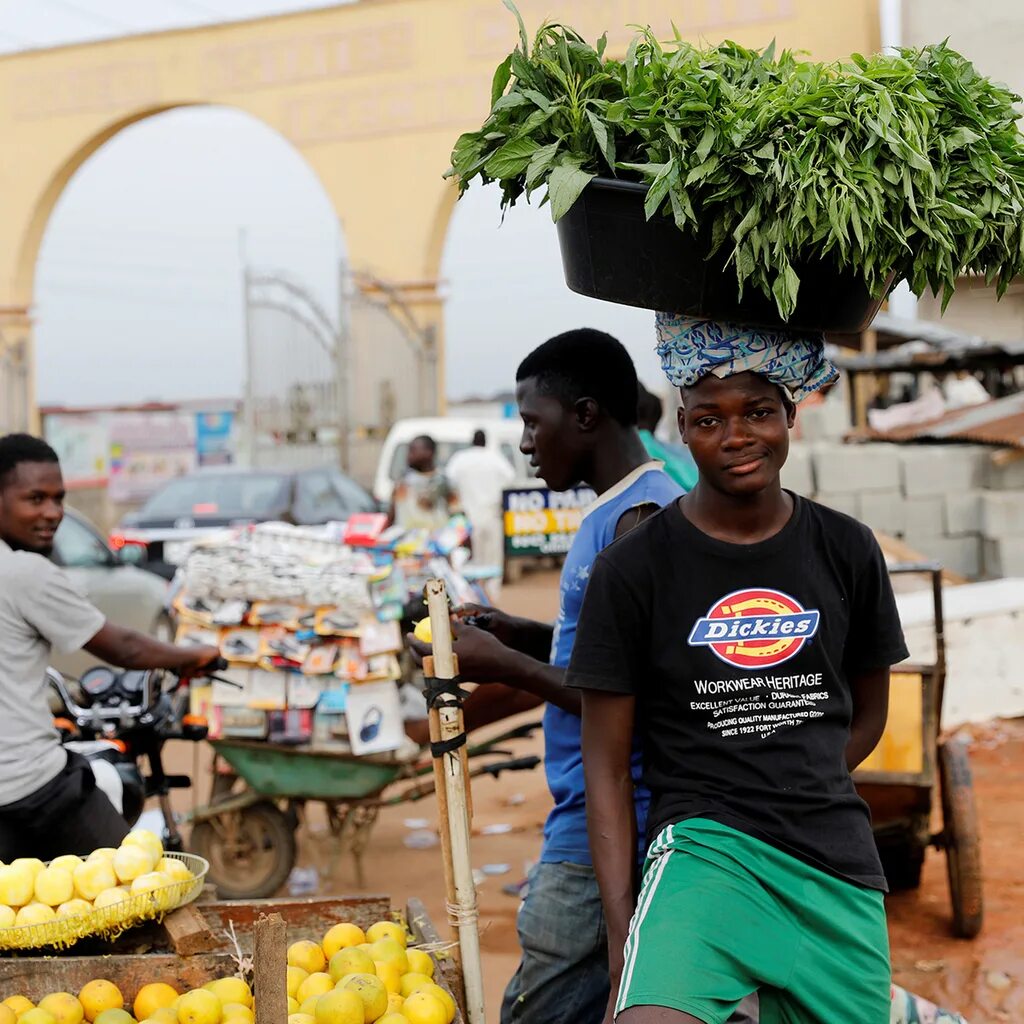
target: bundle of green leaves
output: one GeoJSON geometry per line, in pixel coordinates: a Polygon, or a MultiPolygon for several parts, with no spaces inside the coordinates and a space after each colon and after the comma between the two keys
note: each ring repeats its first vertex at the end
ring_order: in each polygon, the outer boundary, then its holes
{"type": "Polygon", "coordinates": [[[709,255],[728,245],[741,293],[748,283],[774,299],[781,316],[787,320],[796,304],[800,280],[794,266],[826,258],[859,274],[875,295],[905,276],[918,296],[929,288],[947,304],[961,275],[980,274],[1002,294],[1014,277],[1024,272],[1024,139],[1017,126],[1016,95],[978,73],[968,60],[945,44],[825,64],[807,61],[788,51],[747,49],[731,42],[702,50],[679,39],[663,45],[649,29],[636,34],[622,60],[607,57],[605,37],[592,47],[566,25],[545,24],[531,45],[513,0],[504,0],[519,20],[520,43],[494,74],[490,114],[481,129],[458,138],[449,174],[457,177],[461,195],[474,180],[501,183],[504,208],[542,188],[556,222],[571,208],[594,176],[614,177],[647,183],[646,216],[671,216],[681,231],[710,240],[709,255]]]}

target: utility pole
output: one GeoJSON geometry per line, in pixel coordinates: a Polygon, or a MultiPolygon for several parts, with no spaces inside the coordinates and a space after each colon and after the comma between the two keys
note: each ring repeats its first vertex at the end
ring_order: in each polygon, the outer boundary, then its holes
{"type": "Polygon", "coordinates": [[[339,264],[338,320],[335,342],[335,357],[337,392],[340,407],[338,411],[338,455],[341,468],[346,474],[351,472],[351,457],[350,444],[352,423],[351,410],[351,340],[352,334],[349,319],[349,276],[346,263],[342,260],[339,264]]]}
{"type": "Polygon", "coordinates": [[[256,468],[257,452],[255,394],[255,359],[250,302],[251,285],[250,274],[247,263],[246,228],[239,228],[238,239],[243,288],[242,293],[244,341],[244,368],[245,372],[243,406],[245,440],[244,447],[247,468],[252,469],[256,468]]]}

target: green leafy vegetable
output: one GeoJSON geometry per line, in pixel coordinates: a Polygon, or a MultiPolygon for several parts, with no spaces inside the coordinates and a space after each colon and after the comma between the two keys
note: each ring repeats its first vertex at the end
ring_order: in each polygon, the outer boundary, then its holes
{"type": "Polygon", "coordinates": [[[671,216],[682,232],[712,239],[712,251],[728,246],[740,289],[749,284],[774,299],[784,319],[794,310],[800,285],[797,267],[826,256],[860,274],[875,295],[904,275],[917,295],[929,288],[947,304],[959,276],[979,273],[1002,294],[1015,276],[1024,273],[1024,138],[1016,126],[1018,96],[980,75],[968,60],[944,44],[828,64],[808,62],[787,51],[747,49],[731,42],[702,50],[677,39],[664,45],[648,30],[636,34],[623,60],[607,58],[603,37],[594,49],[569,27],[546,23],[531,45],[513,0],[503,0],[519,21],[520,43],[494,75],[491,113],[480,130],[463,135],[454,148],[451,171],[463,193],[475,179],[500,182],[506,207],[544,186],[555,221],[566,214],[595,175],[610,175],[647,184],[646,216],[671,216]]]}

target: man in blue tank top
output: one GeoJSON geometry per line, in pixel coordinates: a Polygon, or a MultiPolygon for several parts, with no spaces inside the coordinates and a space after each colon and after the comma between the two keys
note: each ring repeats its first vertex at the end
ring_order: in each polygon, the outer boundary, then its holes
{"type": "MultiPolygon", "coordinates": [[[[597,1024],[602,1018],[609,987],[604,921],[587,838],[578,696],[563,685],[592,561],[603,548],[683,492],[646,453],[637,430],[638,380],[629,354],[616,339],[595,330],[575,330],[549,340],[526,358],[518,369],[516,396],[524,427],[521,447],[550,489],[562,491],[582,483],[593,487],[599,497],[587,509],[562,569],[559,617],[553,626],[474,606],[461,611],[475,624],[456,624],[456,649],[464,679],[493,685],[479,687],[464,705],[467,729],[474,729],[546,702],[544,720],[546,774],[554,805],[546,823],[540,863],[534,868],[518,923],[523,959],[505,994],[501,1024],[597,1024]]],[[[641,828],[647,812],[647,793],[637,789],[636,810],[641,828]]],[[[639,781],[640,757],[634,751],[633,777],[639,781]]]]}

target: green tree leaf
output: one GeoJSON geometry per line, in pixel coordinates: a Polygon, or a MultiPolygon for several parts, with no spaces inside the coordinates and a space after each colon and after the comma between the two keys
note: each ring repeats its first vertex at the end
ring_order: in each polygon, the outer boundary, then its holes
{"type": "Polygon", "coordinates": [[[513,178],[525,171],[533,155],[539,147],[538,143],[532,138],[519,138],[510,141],[501,146],[488,160],[484,166],[485,173],[492,178],[497,179],[513,178]]]}

